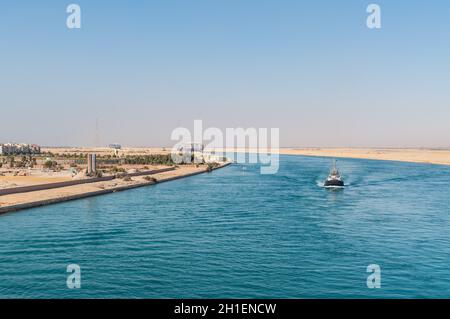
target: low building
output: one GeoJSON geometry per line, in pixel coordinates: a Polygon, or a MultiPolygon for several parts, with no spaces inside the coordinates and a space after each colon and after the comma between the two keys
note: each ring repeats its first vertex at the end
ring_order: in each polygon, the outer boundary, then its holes
{"type": "Polygon", "coordinates": [[[20,144],[6,143],[4,144],[0,144],[0,155],[6,155],[4,156],[13,155],[36,155],[41,153],[41,147],[35,144],[23,144],[25,143],[20,144]]]}
{"type": "Polygon", "coordinates": [[[41,147],[39,145],[33,144],[30,146],[32,154],[40,154],[41,152],[41,147]]]}
{"type": "Polygon", "coordinates": [[[180,145],[177,149],[177,150],[181,155],[182,153],[183,158],[182,162],[187,163],[191,163],[192,161],[196,163],[201,163],[205,162],[204,155],[203,157],[204,149],[204,145],[199,143],[185,143],[187,144],[180,145]]]}
{"type": "Polygon", "coordinates": [[[181,152],[199,153],[203,153],[204,149],[204,145],[199,143],[187,143],[178,147],[178,151],[181,152]]]}
{"type": "Polygon", "coordinates": [[[119,144],[115,143],[112,144],[111,145],[110,143],[109,148],[118,150],[122,148],[123,147],[119,144]]]}

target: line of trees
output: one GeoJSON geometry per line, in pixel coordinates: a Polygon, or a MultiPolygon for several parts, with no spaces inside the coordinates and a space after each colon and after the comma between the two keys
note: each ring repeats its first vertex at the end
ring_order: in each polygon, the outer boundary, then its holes
{"type": "Polygon", "coordinates": [[[8,164],[10,168],[23,168],[28,167],[33,168],[37,163],[36,157],[32,156],[33,155],[30,155],[26,156],[22,156],[19,162],[15,156],[0,157],[0,169],[4,165],[8,164]]]}
{"type": "Polygon", "coordinates": [[[124,164],[128,164],[149,165],[166,165],[170,166],[175,165],[170,154],[153,154],[151,155],[144,155],[126,156],[124,159],[124,164]]]}

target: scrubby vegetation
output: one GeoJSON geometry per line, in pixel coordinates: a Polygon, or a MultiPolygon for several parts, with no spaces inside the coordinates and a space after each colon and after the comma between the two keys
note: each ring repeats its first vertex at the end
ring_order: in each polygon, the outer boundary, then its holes
{"type": "Polygon", "coordinates": [[[58,163],[56,161],[48,160],[44,162],[44,165],[43,163],[44,168],[49,169],[55,169],[58,165],[58,163]]]}
{"type": "Polygon", "coordinates": [[[175,165],[175,164],[172,159],[170,154],[154,154],[150,155],[145,155],[127,156],[123,159],[125,164],[151,165],[166,165],[170,166],[175,165]]]}
{"type": "Polygon", "coordinates": [[[117,177],[115,178],[122,179],[123,179],[127,176],[129,175],[125,172],[120,172],[115,175],[117,177]]]}
{"type": "Polygon", "coordinates": [[[207,172],[211,172],[216,168],[220,166],[219,163],[215,162],[211,163],[208,163],[207,166],[206,170],[207,172]]]}
{"type": "Polygon", "coordinates": [[[116,166],[114,166],[110,168],[110,172],[113,173],[124,173],[127,171],[124,168],[116,166]]]}
{"type": "Polygon", "coordinates": [[[157,183],[157,179],[153,177],[149,176],[145,176],[143,179],[150,182],[157,183]]]}

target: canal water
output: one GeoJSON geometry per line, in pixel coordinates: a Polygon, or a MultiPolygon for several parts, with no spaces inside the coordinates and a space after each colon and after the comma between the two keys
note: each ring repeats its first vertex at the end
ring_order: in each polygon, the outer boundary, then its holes
{"type": "Polygon", "coordinates": [[[375,298],[450,297],[450,168],[446,166],[352,159],[340,159],[338,165],[348,186],[342,190],[331,190],[321,187],[331,164],[330,159],[295,156],[281,156],[279,173],[274,175],[261,175],[259,166],[252,164],[235,164],[217,171],[162,184],[91,198],[31,209],[0,216],[0,298],[24,297],[29,298],[257,298],[375,298]],[[81,289],[68,289],[66,266],[74,263],[81,267],[81,289]],[[381,269],[381,289],[369,289],[367,285],[367,266],[376,263],[381,269]]]}

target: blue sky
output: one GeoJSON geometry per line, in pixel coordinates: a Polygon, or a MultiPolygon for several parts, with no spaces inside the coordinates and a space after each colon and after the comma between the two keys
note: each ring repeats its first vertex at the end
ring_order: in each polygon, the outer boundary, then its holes
{"type": "Polygon", "coordinates": [[[174,128],[181,126],[192,128],[194,119],[203,119],[205,127],[279,127],[281,146],[450,147],[450,32],[449,3],[442,1],[372,1],[216,0],[91,1],[16,1],[2,4],[0,11],[0,101],[1,110],[0,142],[31,142],[46,145],[94,145],[97,118],[101,145],[114,142],[135,146],[153,146],[172,145],[170,134],[174,128]],[[371,30],[366,27],[366,6],[371,3],[380,4],[382,12],[382,30],[371,30]],[[82,11],[82,29],[67,30],[65,8],[71,3],[79,4],[82,11]]]}

